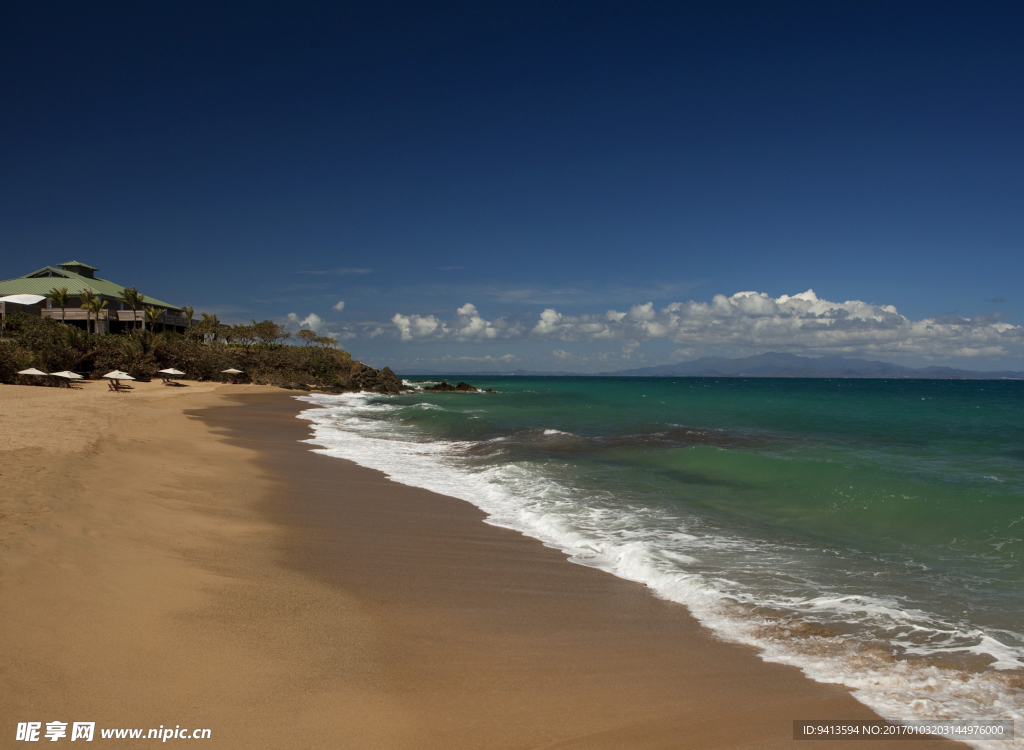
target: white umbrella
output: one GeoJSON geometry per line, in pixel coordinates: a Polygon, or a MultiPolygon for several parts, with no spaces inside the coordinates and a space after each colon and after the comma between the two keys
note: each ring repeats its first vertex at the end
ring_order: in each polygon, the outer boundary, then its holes
{"type": "Polygon", "coordinates": [[[52,376],[65,378],[71,380],[83,379],[82,375],[69,371],[60,371],[62,372],[51,373],[52,376]]]}
{"type": "Polygon", "coordinates": [[[136,379],[126,373],[119,371],[115,370],[102,376],[103,378],[107,378],[115,380],[134,380],[136,379]]]}
{"type": "Polygon", "coordinates": [[[20,375],[37,376],[46,376],[49,374],[39,370],[35,368],[30,368],[16,373],[20,375]]]}
{"type": "Polygon", "coordinates": [[[0,297],[0,302],[7,303],[11,303],[23,305],[33,305],[45,299],[45,296],[30,294],[16,294],[0,297]]]}
{"type": "Polygon", "coordinates": [[[234,368],[230,368],[225,370],[221,371],[222,373],[233,374],[243,374],[243,371],[234,368]]]}
{"type": "Polygon", "coordinates": [[[181,371],[174,368],[166,368],[168,369],[159,370],[158,373],[170,375],[181,376],[186,374],[181,371]]]}

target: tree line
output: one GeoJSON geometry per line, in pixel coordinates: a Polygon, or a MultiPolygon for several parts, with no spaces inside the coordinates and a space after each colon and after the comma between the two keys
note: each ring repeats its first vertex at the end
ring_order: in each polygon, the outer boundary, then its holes
{"type": "Polygon", "coordinates": [[[235,326],[223,325],[215,314],[204,313],[182,332],[173,330],[159,331],[142,323],[121,333],[99,334],[55,319],[15,312],[7,316],[0,328],[0,382],[17,382],[17,371],[33,367],[49,372],[71,370],[93,378],[111,370],[122,370],[140,378],[152,377],[160,368],[173,367],[183,370],[191,379],[219,379],[221,370],[233,368],[241,369],[256,382],[285,385],[311,384],[320,387],[346,387],[354,366],[350,354],[338,347],[334,339],[303,330],[297,337],[301,345],[287,344],[292,336],[283,326],[270,320],[235,326]]]}
{"type": "MultiPolygon", "coordinates": [[[[216,315],[202,312],[198,331],[208,343],[220,338],[228,344],[239,344],[248,352],[254,346],[271,346],[283,343],[293,336],[281,325],[267,319],[258,323],[253,319],[249,325],[237,324],[229,327],[222,325],[216,315]]],[[[166,310],[145,304],[146,297],[133,286],[124,288],[117,298],[135,313],[135,320],[144,332],[148,322],[151,330],[155,330],[157,323],[165,323],[166,310]],[[138,318],[137,313],[140,309],[144,311],[143,318],[138,318]]],[[[95,323],[98,324],[99,315],[109,304],[87,289],[80,294],[81,308],[87,312],[87,332],[96,333],[97,327],[90,316],[95,315],[95,323]]],[[[315,331],[304,329],[296,332],[295,337],[305,345],[317,345],[321,347],[337,347],[337,341],[330,337],[318,335],[315,331]]],[[[70,304],[71,295],[67,287],[54,287],[45,297],[62,311],[61,321],[66,322],[65,310],[70,304]]],[[[188,305],[180,309],[191,327],[195,311],[192,306],[188,305]]]]}

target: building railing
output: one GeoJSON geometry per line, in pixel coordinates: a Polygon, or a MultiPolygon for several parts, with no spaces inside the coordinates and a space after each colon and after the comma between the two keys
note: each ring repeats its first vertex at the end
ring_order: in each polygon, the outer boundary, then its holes
{"type": "Polygon", "coordinates": [[[59,308],[45,309],[45,308],[40,311],[41,316],[45,318],[51,318],[70,321],[75,320],[81,321],[92,320],[97,320],[105,321],[110,319],[109,313],[116,311],[103,310],[96,314],[77,308],[59,308]]]}
{"type": "MultiPolygon", "coordinates": [[[[158,317],[157,323],[175,326],[186,327],[190,324],[190,320],[183,315],[169,311],[158,317]]],[[[129,322],[146,320],[144,310],[115,310],[118,322],[129,322]]]]}
{"type": "MultiPolygon", "coordinates": [[[[40,311],[42,317],[71,321],[82,321],[91,320],[127,322],[145,321],[145,311],[119,310],[102,310],[97,315],[78,308],[45,308],[40,311]]],[[[169,312],[157,318],[156,325],[161,326],[189,327],[190,322],[186,316],[169,312]]]]}

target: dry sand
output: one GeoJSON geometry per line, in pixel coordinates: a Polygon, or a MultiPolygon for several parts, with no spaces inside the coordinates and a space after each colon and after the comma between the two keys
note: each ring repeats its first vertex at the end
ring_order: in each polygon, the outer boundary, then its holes
{"type": "MultiPolygon", "coordinates": [[[[461,501],[392,483],[379,473],[312,453],[299,441],[309,433],[290,394],[272,388],[195,384],[177,389],[142,383],[130,394],[111,394],[102,383],[88,383],[79,391],[0,385],[0,747],[13,746],[17,721],[95,721],[99,727],[210,727],[206,748],[683,748],[804,746],[790,740],[794,718],[877,718],[840,687],[813,683],[793,669],[761,662],[753,651],[714,640],[679,606],[659,600],[637,585],[565,561],[564,555],[511,531],[486,526],[479,510],[461,501]]],[[[939,743],[918,740],[909,746],[923,750],[939,743]]]]}

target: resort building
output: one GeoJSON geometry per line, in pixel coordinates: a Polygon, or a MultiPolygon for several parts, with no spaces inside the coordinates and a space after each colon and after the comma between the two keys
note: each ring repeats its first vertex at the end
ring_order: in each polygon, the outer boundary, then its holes
{"type": "Polygon", "coordinates": [[[66,288],[69,296],[65,307],[56,307],[51,299],[46,299],[33,305],[4,305],[6,311],[0,309],[0,316],[17,310],[59,320],[84,328],[89,327],[99,333],[118,333],[134,327],[140,327],[145,323],[146,308],[153,308],[159,312],[154,325],[159,330],[183,330],[191,324],[181,308],[146,295],[139,309],[133,310],[127,306],[122,296],[127,287],[96,276],[97,269],[81,262],[72,261],[42,268],[18,278],[0,281],[0,297],[25,294],[48,296],[54,288],[66,288]],[[97,313],[91,313],[81,307],[84,293],[88,290],[102,302],[107,302],[106,307],[97,313]]]}

